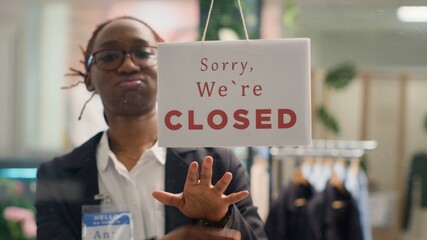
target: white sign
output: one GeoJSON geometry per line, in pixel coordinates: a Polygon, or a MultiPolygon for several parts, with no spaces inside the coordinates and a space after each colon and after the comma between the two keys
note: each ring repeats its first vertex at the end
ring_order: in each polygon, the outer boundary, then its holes
{"type": "Polygon", "coordinates": [[[213,41],[182,43],[159,43],[158,48],[158,101],[159,145],[166,147],[241,146],[265,146],[308,145],[311,141],[310,78],[310,39],[290,39],[286,40],[213,41]]]}

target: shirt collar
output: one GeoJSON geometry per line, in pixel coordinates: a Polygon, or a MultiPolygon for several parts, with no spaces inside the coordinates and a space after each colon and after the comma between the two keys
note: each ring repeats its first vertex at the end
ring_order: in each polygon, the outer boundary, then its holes
{"type": "MultiPolygon", "coordinates": [[[[105,171],[109,163],[113,159],[110,157],[113,153],[110,148],[108,141],[108,134],[105,130],[102,136],[98,147],[97,158],[100,170],[105,171]]],[[[149,149],[147,149],[147,152],[150,151],[153,153],[157,161],[163,165],[165,164],[166,158],[166,148],[160,147],[159,148],[158,143],[156,140],[156,143],[149,149]]]]}
{"type": "Polygon", "coordinates": [[[158,141],[156,141],[154,145],[149,149],[147,150],[151,150],[154,154],[157,160],[163,165],[165,164],[166,158],[166,148],[158,146],[158,141]]]}
{"type": "Polygon", "coordinates": [[[98,148],[97,156],[97,160],[99,167],[101,171],[105,171],[108,165],[110,157],[111,150],[108,143],[108,136],[107,131],[104,131],[104,132],[101,138],[98,148]]]}

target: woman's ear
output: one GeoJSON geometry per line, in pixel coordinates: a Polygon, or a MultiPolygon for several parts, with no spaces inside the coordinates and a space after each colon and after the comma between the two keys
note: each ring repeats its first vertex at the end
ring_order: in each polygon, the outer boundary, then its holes
{"type": "Polygon", "coordinates": [[[90,75],[87,74],[85,77],[85,83],[87,90],[91,92],[95,91],[95,88],[93,84],[92,83],[90,75]]]}

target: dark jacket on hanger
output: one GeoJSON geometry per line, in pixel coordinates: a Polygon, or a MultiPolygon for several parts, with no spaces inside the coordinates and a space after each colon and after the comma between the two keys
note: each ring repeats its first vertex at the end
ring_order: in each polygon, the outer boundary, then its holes
{"type": "Polygon", "coordinates": [[[343,189],[343,191],[339,190],[335,187],[328,183],[325,189],[322,193],[315,195],[308,205],[308,210],[310,217],[310,225],[313,231],[313,236],[312,240],[362,240],[363,238],[362,231],[359,219],[359,212],[356,204],[351,195],[347,190],[343,189]]]}
{"type": "Polygon", "coordinates": [[[266,221],[265,228],[266,233],[269,240],[312,240],[311,231],[309,231],[309,216],[307,210],[307,205],[314,193],[314,189],[310,184],[306,185],[300,185],[292,182],[281,191],[277,199],[273,203],[266,221]]]}
{"type": "Polygon", "coordinates": [[[406,199],[404,207],[403,224],[403,228],[406,229],[409,227],[410,223],[412,204],[413,198],[412,200],[413,194],[413,185],[415,180],[418,179],[421,183],[421,197],[420,202],[421,206],[419,207],[427,208],[427,153],[418,153],[413,156],[407,180],[406,199]]]}

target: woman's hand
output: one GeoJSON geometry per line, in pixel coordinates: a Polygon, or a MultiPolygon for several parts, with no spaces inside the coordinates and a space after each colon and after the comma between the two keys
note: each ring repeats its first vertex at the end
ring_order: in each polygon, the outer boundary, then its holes
{"type": "Polygon", "coordinates": [[[227,196],[223,194],[232,180],[232,175],[230,172],[226,172],[218,182],[213,186],[211,182],[212,178],[213,157],[207,156],[203,161],[201,173],[199,178],[197,162],[192,162],[189,167],[186,182],[184,188],[184,192],[179,194],[174,194],[162,191],[154,191],[153,196],[159,201],[166,205],[176,207],[185,215],[190,218],[203,219],[215,222],[219,221],[226,215],[229,205],[240,201],[249,195],[249,191],[241,191],[227,196]]]}

